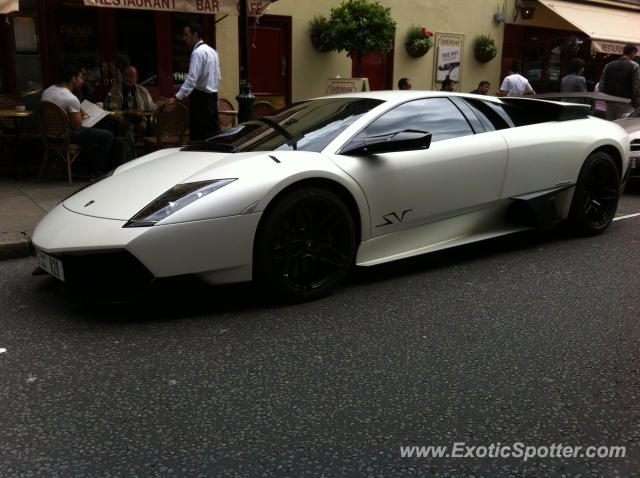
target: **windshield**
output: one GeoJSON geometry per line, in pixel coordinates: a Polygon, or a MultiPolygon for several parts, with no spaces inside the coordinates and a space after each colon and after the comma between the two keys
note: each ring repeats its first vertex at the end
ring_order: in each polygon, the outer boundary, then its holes
{"type": "Polygon", "coordinates": [[[197,148],[200,150],[239,152],[256,151],[281,151],[292,150],[320,152],[347,127],[364,114],[382,103],[382,100],[355,98],[328,98],[330,99],[312,100],[296,104],[272,116],[261,117],[229,129],[211,138],[204,144],[197,148]]]}

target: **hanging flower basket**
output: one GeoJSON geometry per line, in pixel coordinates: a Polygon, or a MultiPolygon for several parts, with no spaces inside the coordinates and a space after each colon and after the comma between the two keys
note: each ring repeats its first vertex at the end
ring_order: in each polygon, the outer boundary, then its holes
{"type": "Polygon", "coordinates": [[[481,62],[485,63],[491,60],[496,56],[497,52],[497,48],[494,43],[494,40],[490,36],[486,35],[478,35],[474,40],[474,55],[477,60],[481,62]]]}
{"type": "Polygon", "coordinates": [[[332,48],[328,41],[328,37],[330,32],[330,25],[326,18],[319,15],[317,15],[309,22],[310,32],[310,37],[313,47],[320,52],[329,52],[332,48]]]}
{"type": "Polygon", "coordinates": [[[405,43],[406,50],[408,54],[412,57],[417,58],[424,56],[429,50],[431,46],[425,45],[418,45],[410,43],[405,43]]]}
{"type": "Polygon", "coordinates": [[[316,35],[311,35],[310,38],[313,46],[317,51],[322,52],[327,52],[331,50],[331,48],[320,36],[316,35]]]}
{"type": "Polygon", "coordinates": [[[496,56],[497,52],[494,48],[494,50],[479,49],[475,49],[474,54],[477,60],[481,62],[485,63],[491,60],[496,56]]]}
{"type": "Polygon", "coordinates": [[[433,33],[428,31],[423,27],[412,25],[408,30],[405,39],[405,47],[408,54],[412,57],[416,58],[424,56],[430,49],[433,43],[433,33]]]}

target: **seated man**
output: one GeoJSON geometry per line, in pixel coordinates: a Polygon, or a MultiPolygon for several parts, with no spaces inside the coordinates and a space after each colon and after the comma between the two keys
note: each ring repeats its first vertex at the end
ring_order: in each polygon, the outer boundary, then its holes
{"type": "Polygon", "coordinates": [[[41,99],[55,103],[67,112],[70,121],[71,131],[70,139],[72,143],[91,147],[93,154],[92,178],[98,177],[106,172],[107,155],[114,136],[108,131],[96,128],[82,127],[82,115],[79,99],[71,92],[81,87],[84,77],[81,66],[70,64],[64,67],[59,75],[60,83],[52,85],[43,91],[41,99]]]}
{"type": "MultiPolygon", "coordinates": [[[[123,72],[123,78],[122,85],[116,85],[111,88],[107,95],[107,101],[105,101],[105,108],[112,110],[130,110],[155,111],[156,107],[148,90],[143,86],[137,84],[138,76],[136,68],[132,66],[127,66],[123,72]]],[[[132,125],[136,134],[139,135],[144,133],[146,129],[146,120],[145,116],[129,115],[125,114],[123,118],[124,121],[121,126],[126,127],[132,125]]]]}

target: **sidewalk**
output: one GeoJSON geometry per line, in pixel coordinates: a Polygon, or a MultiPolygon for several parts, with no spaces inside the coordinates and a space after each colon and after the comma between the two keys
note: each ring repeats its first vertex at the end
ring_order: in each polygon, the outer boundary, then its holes
{"type": "Polygon", "coordinates": [[[86,181],[75,181],[71,187],[62,179],[47,179],[40,181],[31,178],[23,180],[14,180],[0,177],[0,260],[22,257],[32,255],[31,236],[35,227],[40,219],[63,199],[73,192],[87,184],[86,181]]]}

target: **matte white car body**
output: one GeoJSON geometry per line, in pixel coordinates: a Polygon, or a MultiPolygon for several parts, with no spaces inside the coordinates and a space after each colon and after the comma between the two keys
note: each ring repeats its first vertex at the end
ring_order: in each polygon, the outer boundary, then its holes
{"type": "Polygon", "coordinates": [[[356,264],[367,266],[517,231],[529,226],[509,224],[504,219],[507,208],[518,198],[554,189],[562,219],[567,217],[575,184],[583,162],[595,149],[606,148],[618,163],[623,174],[628,168],[629,144],[625,131],[615,124],[594,118],[547,122],[433,142],[427,150],[395,152],[365,156],[339,154],[346,142],[384,112],[410,99],[438,96],[466,96],[433,92],[392,92],[386,91],[346,96],[376,98],[385,101],[348,126],[321,152],[281,151],[234,153],[162,150],[120,166],[113,175],[69,197],[43,218],[33,234],[34,247],[51,255],[92,253],[126,249],[156,277],[196,274],[215,284],[251,280],[255,235],[264,211],[279,193],[291,186],[307,181],[332,183],[348,194],[357,210],[359,230],[356,264]],[[196,201],[150,227],[123,227],[133,216],[176,184],[236,177],[233,182],[196,201]]]}

